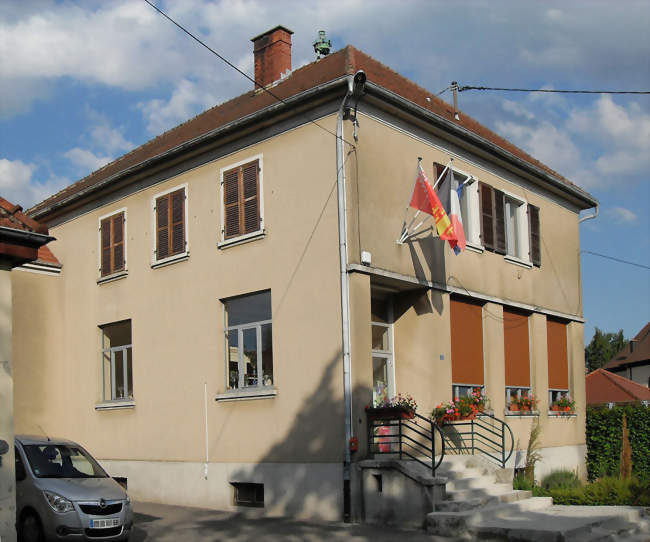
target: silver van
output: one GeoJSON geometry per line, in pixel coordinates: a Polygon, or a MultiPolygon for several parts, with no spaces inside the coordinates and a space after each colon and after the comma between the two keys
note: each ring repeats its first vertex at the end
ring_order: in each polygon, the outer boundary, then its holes
{"type": "Polygon", "coordinates": [[[17,435],[15,439],[17,522],[18,539],[25,542],[100,540],[106,542],[127,540],[133,524],[133,513],[129,497],[122,487],[105,472],[89,453],[76,443],[68,440],[43,437],[17,435]]]}

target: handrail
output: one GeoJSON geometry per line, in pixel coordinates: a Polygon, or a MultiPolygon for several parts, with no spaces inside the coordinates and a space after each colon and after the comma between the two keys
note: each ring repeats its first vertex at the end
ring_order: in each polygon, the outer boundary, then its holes
{"type": "Polygon", "coordinates": [[[477,453],[483,454],[504,468],[514,450],[514,437],[511,429],[506,422],[488,413],[482,413],[474,419],[462,421],[443,422],[442,427],[443,441],[445,441],[450,453],[462,454],[469,453],[473,455],[477,453]],[[458,426],[464,428],[469,425],[469,430],[457,430],[458,426]],[[507,443],[508,439],[510,444],[508,452],[507,443]],[[484,418],[489,418],[489,424],[484,418]],[[500,427],[495,430],[495,426],[500,427]]]}
{"type": "Polygon", "coordinates": [[[439,426],[432,420],[416,413],[407,413],[397,410],[394,415],[388,416],[375,415],[371,412],[367,412],[368,444],[369,455],[398,454],[400,460],[407,458],[415,461],[431,470],[432,476],[435,476],[436,471],[445,456],[445,437],[439,426]],[[436,460],[436,440],[440,445],[440,452],[436,460]]]}

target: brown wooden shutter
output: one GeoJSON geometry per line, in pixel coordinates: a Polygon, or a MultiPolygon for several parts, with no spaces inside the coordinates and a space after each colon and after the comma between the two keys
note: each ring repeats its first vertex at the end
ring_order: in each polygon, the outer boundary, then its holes
{"type": "Polygon", "coordinates": [[[444,170],[446,166],[442,164],[434,162],[434,169],[436,177],[433,181],[433,184],[435,184],[440,176],[444,170]]]}
{"type": "Polygon", "coordinates": [[[156,237],[157,241],[156,246],[156,259],[160,260],[169,256],[169,202],[170,196],[166,195],[156,199],[156,237]]]}
{"type": "Polygon", "coordinates": [[[480,199],[481,227],[481,240],[484,247],[489,250],[494,250],[495,246],[494,233],[494,216],[493,193],[492,187],[479,181],[480,199]]]}
{"type": "Polygon", "coordinates": [[[184,214],[185,206],[185,189],[180,189],[170,195],[171,219],[170,232],[171,230],[171,240],[170,245],[171,255],[178,254],[184,252],[186,243],[185,236],[185,218],[184,214]]]}
{"type": "Polygon", "coordinates": [[[548,387],[551,389],[568,389],[568,365],[567,342],[567,327],[565,323],[547,318],[547,341],[548,363],[548,387]]]}
{"type": "Polygon", "coordinates": [[[112,248],[113,260],[112,271],[115,272],[124,269],[124,213],[120,213],[112,218],[112,248]]]}
{"type": "Polygon", "coordinates": [[[106,218],[101,221],[100,226],[101,248],[101,276],[105,276],[111,274],[111,218],[106,218]]]}
{"type": "Polygon", "coordinates": [[[500,191],[495,189],[493,191],[494,201],[495,246],[494,251],[500,254],[506,254],[506,242],[505,219],[505,195],[500,191]]]}
{"type": "Polygon", "coordinates": [[[224,212],[224,238],[228,239],[260,230],[259,179],[259,162],[257,160],[225,172],[223,176],[224,212]]]}
{"type": "Polygon", "coordinates": [[[503,313],[504,327],[505,380],[505,385],[512,387],[526,387],[530,386],[530,369],[529,346],[528,315],[504,309],[503,313]]]}
{"type": "Polygon", "coordinates": [[[224,238],[231,238],[240,235],[239,202],[239,170],[237,168],[224,173],[223,181],[224,203],[224,238]]]}
{"type": "Polygon", "coordinates": [[[463,384],[484,385],[483,356],[482,310],[481,305],[452,298],[450,306],[451,334],[452,378],[453,384],[463,384]]]}
{"type": "Polygon", "coordinates": [[[260,224],[260,218],[258,206],[258,162],[256,161],[242,167],[243,203],[243,233],[250,233],[259,230],[260,224]]]}
{"type": "Polygon", "coordinates": [[[540,229],[539,208],[529,204],[528,209],[529,235],[530,258],[534,266],[541,267],[541,234],[540,229]]]}

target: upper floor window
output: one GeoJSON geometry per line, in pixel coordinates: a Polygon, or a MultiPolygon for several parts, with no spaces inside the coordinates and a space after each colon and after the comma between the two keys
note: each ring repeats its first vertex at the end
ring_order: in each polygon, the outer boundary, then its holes
{"type": "Polygon", "coordinates": [[[256,158],[236,165],[227,169],[222,170],[221,174],[222,198],[222,240],[226,241],[251,236],[261,233],[263,229],[263,216],[261,170],[261,157],[256,158]]]}
{"type": "Polygon", "coordinates": [[[273,383],[272,317],[271,312],[271,292],[267,291],[233,298],[224,301],[226,322],[226,348],[228,389],[271,387],[273,383]]]}
{"type": "Polygon", "coordinates": [[[133,400],[133,385],[132,370],[133,358],[132,353],[131,320],[123,321],[100,326],[102,338],[102,401],[133,400]]]}
{"type": "Polygon", "coordinates": [[[484,183],[479,183],[480,224],[481,240],[485,249],[531,263],[537,266],[541,265],[540,228],[539,208],[529,204],[514,195],[507,194],[484,183]]]}
{"type": "Polygon", "coordinates": [[[180,258],[188,254],[187,231],[187,187],[183,185],[154,196],[154,221],[155,231],[153,264],[180,258]]]}
{"type": "Polygon", "coordinates": [[[100,275],[102,278],[126,270],[126,210],[122,210],[109,216],[100,217],[99,222],[100,252],[100,275]]]}

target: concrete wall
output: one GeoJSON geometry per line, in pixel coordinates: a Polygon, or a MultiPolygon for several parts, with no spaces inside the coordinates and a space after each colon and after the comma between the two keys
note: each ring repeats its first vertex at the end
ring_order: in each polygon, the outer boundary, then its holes
{"type": "Polygon", "coordinates": [[[0,469],[0,538],[4,541],[15,542],[16,538],[15,524],[16,518],[16,505],[14,455],[14,421],[13,417],[14,409],[14,390],[12,368],[12,293],[11,268],[0,264],[0,439],[6,442],[9,446],[8,452],[0,457],[1,464],[0,469]]]}

